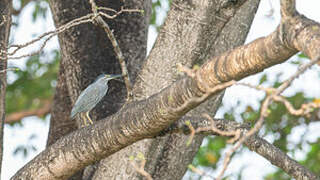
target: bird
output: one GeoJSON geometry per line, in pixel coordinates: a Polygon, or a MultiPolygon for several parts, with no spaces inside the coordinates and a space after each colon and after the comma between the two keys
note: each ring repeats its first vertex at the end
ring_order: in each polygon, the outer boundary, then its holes
{"type": "Polygon", "coordinates": [[[84,126],[87,126],[87,122],[86,119],[88,120],[90,124],[93,124],[93,121],[91,119],[89,114],[92,109],[97,105],[106,94],[108,90],[108,84],[109,80],[115,79],[121,77],[122,77],[122,75],[116,74],[102,74],[96,78],[96,80],[85,89],[83,90],[77,99],[71,111],[70,116],[71,119],[74,119],[79,112],[81,116],[84,112],[86,116],[87,117],[82,119],[84,119],[84,126]]]}

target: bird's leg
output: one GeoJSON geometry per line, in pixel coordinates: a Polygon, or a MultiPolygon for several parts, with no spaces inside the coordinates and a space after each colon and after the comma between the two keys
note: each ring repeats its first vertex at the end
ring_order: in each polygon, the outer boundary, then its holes
{"type": "Polygon", "coordinates": [[[93,125],[93,122],[90,117],[89,112],[91,111],[88,111],[87,113],[86,111],[86,115],[91,125],[92,123],[93,125]]]}
{"type": "Polygon", "coordinates": [[[86,117],[82,116],[85,114],[81,113],[81,119],[82,117],[84,124],[80,127],[86,127],[87,126],[86,117]]]}

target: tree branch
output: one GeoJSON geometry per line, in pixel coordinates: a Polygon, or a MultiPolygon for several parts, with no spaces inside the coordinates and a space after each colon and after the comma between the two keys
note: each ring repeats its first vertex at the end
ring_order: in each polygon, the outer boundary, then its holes
{"type": "MultiPolygon", "coordinates": [[[[317,176],[296,161],[291,158],[279,149],[262,138],[257,135],[253,135],[247,139],[244,143],[250,150],[255,152],[264,157],[274,165],[284,170],[287,174],[296,179],[301,180],[305,179],[316,180],[317,176]]],[[[178,121],[175,126],[167,130],[168,133],[181,133],[190,134],[191,132],[189,127],[185,122],[187,119],[191,124],[191,126],[198,132],[196,133],[201,133],[222,136],[230,136],[230,134],[224,134],[227,132],[235,132],[240,129],[242,135],[243,134],[247,133],[250,128],[250,124],[244,124],[233,121],[222,119],[216,119],[200,118],[188,117],[178,121]],[[216,128],[220,131],[213,130],[212,127],[216,128]],[[220,134],[219,131],[225,132],[220,134]]]]}
{"type": "MultiPolygon", "coordinates": [[[[115,37],[113,33],[110,29],[109,26],[103,19],[98,12],[98,8],[94,0],[89,0],[90,4],[91,4],[92,10],[96,17],[94,19],[97,24],[102,27],[107,34],[112,44],[117,58],[121,67],[122,73],[127,90],[127,96],[128,100],[131,100],[133,96],[132,91],[132,86],[128,72],[125,60],[123,54],[115,37]]],[[[122,12],[122,11],[123,10],[119,11],[122,12]]]]}
{"type": "Polygon", "coordinates": [[[292,159],[278,148],[271,144],[262,138],[261,138],[256,135],[252,135],[254,136],[249,137],[244,143],[249,149],[259,154],[265,158],[269,161],[274,165],[280,168],[292,177],[298,180],[302,180],[306,179],[311,180],[317,180],[318,178],[317,176],[296,161],[292,159]]]}

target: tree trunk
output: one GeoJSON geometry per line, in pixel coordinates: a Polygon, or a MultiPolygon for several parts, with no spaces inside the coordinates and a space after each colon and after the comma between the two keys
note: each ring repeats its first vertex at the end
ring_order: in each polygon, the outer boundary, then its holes
{"type": "MultiPolygon", "coordinates": [[[[0,58],[0,178],[1,176],[1,168],[3,153],[3,133],[4,129],[5,113],[5,99],[6,93],[7,79],[6,72],[7,66],[7,62],[6,55],[2,53],[0,53],[0,57],[6,58],[4,59],[0,58]]],[[[0,0],[0,16],[1,14],[0,21],[0,51],[2,51],[7,52],[5,47],[8,47],[8,42],[10,30],[11,22],[11,11],[10,13],[11,5],[11,0],[0,0]]]]}
{"type": "MultiPolygon", "coordinates": [[[[215,3],[211,1],[183,1],[177,0],[172,2],[171,9],[157,39],[156,43],[153,48],[134,88],[137,99],[144,99],[160,91],[179,78],[179,73],[176,65],[180,63],[187,66],[200,65],[209,57],[213,57],[242,44],[246,37],[259,3],[259,0],[241,1],[234,4],[224,4],[220,1],[215,3]]],[[[197,136],[192,142],[191,146],[186,146],[187,136],[179,134],[174,134],[152,140],[143,140],[118,152],[105,160],[106,165],[101,167],[98,170],[94,179],[100,179],[104,177],[120,179],[137,179],[139,176],[136,171],[130,165],[128,156],[136,155],[139,151],[147,156],[147,161],[146,170],[151,174],[154,179],[181,179],[187,169],[187,165],[191,163],[194,156],[202,142],[203,136],[197,136]],[[101,171],[105,173],[98,174],[101,171]]],[[[193,117],[201,115],[203,113],[208,113],[214,116],[220,104],[223,93],[222,93],[191,112],[187,116],[193,117]]]]}
{"type": "MultiPolygon", "coordinates": [[[[235,3],[221,1],[216,2],[204,1],[185,2],[177,0],[172,3],[170,12],[153,49],[144,66],[144,70],[134,87],[135,100],[146,98],[159,91],[180,77],[176,67],[177,62],[188,66],[201,65],[206,58],[218,55],[243,43],[247,34],[260,0],[239,1],[235,3]]],[[[77,128],[75,121],[69,120],[69,113],[75,100],[83,89],[101,73],[120,73],[120,67],[116,58],[110,42],[105,33],[100,27],[89,24],[84,24],[67,31],[59,35],[59,39],[62,57],[61,61],[58,81],[52,113],[48,145],[54,142],[61,137],[77,128]]],[[[86,175],[86,179],[135,179],[139,176],[129,163],[128,157],[140,151],[147,156],[147,169],[155,179],[181,179],[185,172],[188,164],[190,164],[202,141],[203,136],[197,136],[190,147],[185,146],[186,136],[174,134],[153,140],[144,140],[124,149],[100,162],[93,175],[92,171],[86,175]]],[[[134,3],[124,2],[126,8],[146,10],[145,16],[130,14],[123,14],[118,18],[109,20],[105,19],[113,30],[128,63],[128,67],[131,79],[135,81],[137,74],[141,68],[145,56],[147,32],[150,10],[150,1],[138,1],[134,3]]],[[[55,23],[57,27],[76,18],[90,13],[91,9],[88,2],[60,1],[50,1],[50,5],[54,18],[55,23]]],[[[93,119],[99,119],[110,115],[117,111],[124,103],[126,93],[123,84],[114,81],[110,83],[110,89],[108,94],[102,102],[98,104],[93,113],[93,119]]],[[[205,112],[214,115],[221,102],[222,93],[187,115],[193,117],[205,112]]],[[[119,10],[122,4],[118,1],[102,4],[97,2],[99,7],[107,7],[119,10]]]]}
{"type": "MultiPolygon", "coordinates": [[[[93,24],[83,24],[58,35],[62,58],[61,60],[57,86],[51,113],[50,130],[48,140],[48,145],[53,144],[56,140],[74,130],[77,129],[77,123],[69,118],[71,108],[81,91],[86,87],[99,75],[103,73],[110,74],[117,74],[121,73],[121,69],[110,41],[102,28],[93,24]]],[[[147,36],[147,32],[151,10],[151,0],[139,0],[132,2],[129,1],[124,3],[121,1],[115,0],[113,1],[96,1],[98,7],[107,7],[119,11],[122,5],[126,9],[139,9],[144,10],[144,15],[137,13],[123,13],[114,19],[104,19],[113,31],[126,60],[129,73],[132,83],[136,81],[137,74],[140,70],[146,56],[147,36]]],[[[72,20],[92,12],[88,1],[81,1],[71,0],[69,1],[50,1],[50,6],[56,27],[58,27],[72,20]]],[[[116,81],[109,81],[109,90],[106,96],[94,109],[91,114],[93,120],[100,119],[108,116],[118,111],[126,99],[126,90],[123,83],[116,81]]]]}

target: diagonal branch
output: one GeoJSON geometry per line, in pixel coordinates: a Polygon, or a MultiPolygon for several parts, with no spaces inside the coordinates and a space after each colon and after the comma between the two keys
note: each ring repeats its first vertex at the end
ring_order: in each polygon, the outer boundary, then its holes
{"type": "MultiPolygon", "coordinates": [[[[308,179],[313,180],[317,179],[316,175],[303,166],[276,147],[262,138],[257,135],[253,135],[244,142],[244,143],[250,150],[255,152],[264,157],[274,165],[284,170],[287,174],[296,179],[308,179]]],[[[191,132],[189,127],[185,122],[185,120],[188,120],[193,128],[199,133],[224,136],[231,136],[228,134],[223,134],[229,132],[235,132],[240,129],[241,134],[245,134],[250,128],[250,124],[240,123],[224,119],[213,119],[194,117],[187,117],[178,121],[175,126],[170,128],[165,131],[168,133],[179,133],[190,134],[191,132]],[[211,127],[214,126],[217,130],[225,132],[222,134],[211,127]]]]}

